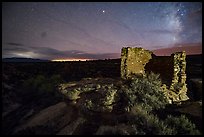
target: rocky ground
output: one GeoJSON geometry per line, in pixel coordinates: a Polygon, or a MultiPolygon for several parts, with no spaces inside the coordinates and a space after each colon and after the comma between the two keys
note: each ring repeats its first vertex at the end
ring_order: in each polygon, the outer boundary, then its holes
{"type": "MultiPolygon", "coordinates": [[[[64,93],[68,88],[70,92],[71,91],[80,88],[84,93],[73,94],[66,96],[62,100],[55,103],[47,107],[40,109],[37,102],[24,105],[17,103],[4,112],[2,117],[3,121],[3,130],[4,134],[20,134],[18,135],[27,134],[38,134],[54,135],[52,134],[61,135],[76,135],[83,134],[81,135],[90,134],[100,134],[105,127],[102,126],[107,125],[112,126],[119,121],[119,128],[128,128],[122,124],[126,116],[123,111],[111,111],[116,109],[120,106],[116,105],[118,100],[116,96],[112,89],[109,95],[105,93],[105,97],[100,94],[109,88],[113,89],[113,88],[117,89],[117,85],[121,85],[121,81],[117,79],[104,78],[102,79],[98,78],[92,79],[87,78],[80,81],[65,83],[61,88],[60,92],[63,92],[62,88],[64,85],[64,93]],[[99,90],[93,93],[88,92],[94,90],[99,90]],[[115,83],[114,87],[113,87],[112,83],[115,83]],[[98,106],[94,104],[101,104],[98,106]],[[106,103],[103,101],[106,100],[106,103]],[[92,102],[92,105],[89,103],[92,102]]],[[[198,128],[202,130],[202,101],[189,101],[179,105],[167,107],[165,111],[167,114],[171,114],[176,115],[185,114],[192,118],[198,128]]]]}
{"type": "MultiPolygon", "coordinates": [[[[33,115],[28,119],[26,121],[15,127],[13,132],[11,133],[14,134],[20,134],[18,135],[26,134],[30,135],[31,134],[38,134],[54,135],[52,134],[61,135],[72,135],[83,134],[81,135],[88,134],[95,134],[99,129],[100,131],[100,124],[98,123],[93,123],[93,121],[89,121],[85,116],[80,115],[79,110],[74,106],[70,104],[64,102],[60,102],[56,104],[42,110],[36,114],[33,115]]],[[[189,103],[189,105],[178,108],[177,107],[174,111],[178,113],[183,113],[188,114],[193,117],[196,121],[197,120],[196,124],[200,126],[200,130],[202,127],[202,109],[199,103],[198,102],[194,103],[189,103]]],[[[110,121],[109,125],[113,119],[117,117],[118,118],[122,117],[122,114],[121,116],[114,114],[109,114],[109,116],[107,115],[102,117],[106,117],[106,121],[110,121]]],[[[173,113],[173,111],[170,112],[173,113]]]]}

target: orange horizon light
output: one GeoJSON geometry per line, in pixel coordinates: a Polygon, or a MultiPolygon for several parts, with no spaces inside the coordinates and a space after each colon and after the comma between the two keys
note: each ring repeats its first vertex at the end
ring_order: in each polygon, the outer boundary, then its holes
{"type": "Polygon", "coordinates": [[[50,61],[54,61],[61,62],[66,61],[81,61],[94,60],[92,59],[76,59],[70,58],[72,59],[54,59],[50,61]]]}

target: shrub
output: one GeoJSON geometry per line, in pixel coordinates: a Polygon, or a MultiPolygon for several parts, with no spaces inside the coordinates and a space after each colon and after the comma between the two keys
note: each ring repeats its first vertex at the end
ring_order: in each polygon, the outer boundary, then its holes
{"type": "Polygon", "coordinates": [[[168,125],[176,130],[176,134],[181,135],[198,135],[201,133],[196,129],[195,124],[191,123],[191,121],[189,121],[189,119],[184,115],[179,116],[181,117],[174,117],[170,115],[166,118],[165,122],[166,122],[167,125],[168,123],[168,125]]]}
{"type": "Polygon", "coordinates": [[[183,115],[181,117],[177,117],[169,116],[164,120],[160,120],[158,116],[144,109],[142,105],[135,105],[127,115],[126,118],[127,118],[127,122],[118,124],[119,125],[111,126],[107,125],[103,126],[100,127],[96,133],[96,134],[101,135],[199,135],[200,133],[199,131],[195,129],[195,125],[193,124],[183,115]]]}
{"type": "Polygon", "coordinates": [[[128,110],[136,104],[141,104],[147,109],[150,111],[154,109],[157,109],[164,108],[168,101],[161,88],[161,84],[162,85],[160,78],[159,80],[159,75],[155,74],[151,72],[151,73],[144,77],[138,77],[135,75],[133,75],[126,85],[122,87],[121,91],[122,91],[125,97],[128,102],[126,103],[128,104],[126,109],[128,110]]]}
{"type": "Polygon", "coordinates": [[[184,118],[179,119],[171,118],[173,119],[168,118],[165,120],[161,120],[152,110],[157,109],[164,108],[168,101],[161,88],[162,84],[157,74],[151,73],[144,77],[140,77],[134,76],[131,79],[127,80],[121,85],[112,84],[108,83],[103,84],[98,82],[98,80],[96,84],[91,83],[85,84],[82,87],[80,83],[79,86],[74,85],[74,86],[70,88],[66,88],[66,83],[61,90],[62,93],[69,96],[69,99],[73,99],[75,100],[81,96],[79,103],[80,108],[85,116],[90,120],[96,120],[100,123],[105,124],[99,128],[96,134],[103,135],[142,135],[146,134],[161,135],[167,135],[184,134],[182,133],[191,134],[199,134],[199,132],[195,130],[195,126],[189,123],[189,121],[184,118]],[[115,109],[127,108],[127,111],[123,113],[121,117],[114,116],[114,114],[120,114],[114,112],[121,112],[115,109]],[[103,112],[113,112],[113,117],[109,118],[110,117],[105,115],[102,118],[103,112]],[[81,93],[85,93],[82,97],[81,93]],[[99,111],[101,113],[95,113],[99,111]],[[120,103],[121,105],[117,105],[120,103]]]}
{"type": "Polygon", "coordinates": [[[54,75],[49,78],[44,77],[46,76],[40,75],[35,76],[37,77],[30,78],[24,81],[24,83],[22,85],[22,90],[21,90],[23,95],[29,96],[33,98],[36,97],[46,95],[51,95],[58,96],[59,98],[59,94],[55,91],[57,91],[56,88],[57,84],[61,83],[62,81],[61,77],[58,75],[54,75]]]}
{"type": "Polygon", "coordinates": [[[142,105],[135,105],[131,110],[131,111],[128,116],[128,124],[133,125],[135,126],[138,131],[141,131],[145,133],[145,134],[160,135],[170,135],[174,134],[174,129],[170,128],[167,124],[162,121],[155,115],[148,111],[144,109],[142,105]]]}

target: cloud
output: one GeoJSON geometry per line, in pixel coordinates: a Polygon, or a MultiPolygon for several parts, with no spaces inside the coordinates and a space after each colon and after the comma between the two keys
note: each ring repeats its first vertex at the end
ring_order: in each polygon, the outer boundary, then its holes
{"type": "Polygon", "coordinates": [[[163,29],[153,29],[155,30],[145,31],[147,33],[151,33],[164,34],[174,34],[174,32],[170,30],[165,29],[161,30],[163,29]]]}
{"type": "Polygon", "coordinates": [[[197,16],[201,16],[202,18],[202,8],[199,9],[194,11],[188,14],[188,16],[191,20],[191,18],[197,16]]]}
{"type": "Polygon", "coordinates": [[[47,36],[47,32],[42,32],[41,35],[42,38],[45,38],[47,36]]]}
{"type": "Polygon", "coordinates": [[[7,42],[5,46],[3,43],[2,50],[3,55],[5,52],[19,51],[17,52],[24,52],[28,51],[27,47],[25,47],[25,45],[19,43],[15,43],[9,42],[8,44],[7,42]]]}
{"type": "Polygon", "coordinates": [[[55,49],[47,47],[38,47],[28,46],[26,47],[7,47],[3,48],[3,57],[12,57],[20,55],[22,57],[28,57],[28,56],[32,58],[47,59],[51,59],[49,60],[56,59],[104,59],[119,58],[120,56],[120,54],[118,53],[107,53],[97,54],[87,53],[83,51],[77,50],[70,50],[62,51],[55,49]]]}
{"type": "Polygon", "coordinates": [[[120,56],[120,54],[116,53],[104,53],[100,54],[88,53],[78,50],[73,50],[61,51],[54,49],[50,49],[50,48],[48,49],[44,48],[44,50],[41,48],[39,48],[37,53],[40,54],[46,55],[44,54],[46,54],[48,59],[63,59],[61,58],[66,59],[72,58],[83,59],[102,59],[115,58],[119,58],[120,56]]]}
{"type": "Polygon", "coordinates": [[[20,43],[9,42],[5,44],[8,44],[6,45],[18,46],[24,46],[24,45],[20,43]]]}
{"type": "Polygon", "coordinates": [[[185,51],[187,55],[200,54],[202,54],[202,43],[179,43],[175,44],[173,47],[165,48],[164,48],[153,50],[154,54],[158,56],[169,56],[173,53],[183,51],[185,51]]]}

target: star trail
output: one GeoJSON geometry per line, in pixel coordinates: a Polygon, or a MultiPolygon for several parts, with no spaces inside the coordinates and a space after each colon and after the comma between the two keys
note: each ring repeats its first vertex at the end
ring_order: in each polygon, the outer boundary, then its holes
{"type": "Polygon", "coordinates": [[[202,3],[196,2],[85,2],[30,2],[4,2],[2,8],[2,57],[25,57],[45,59],[55,60],[60,59],[96,59],[119,58],[121,48],[125,46],[137,46],[152,50],[177,47],[185,47],[185,45],[190,43],[193,46],[202,45],[202,3]]]}

